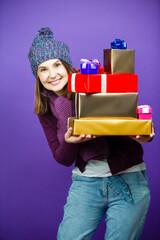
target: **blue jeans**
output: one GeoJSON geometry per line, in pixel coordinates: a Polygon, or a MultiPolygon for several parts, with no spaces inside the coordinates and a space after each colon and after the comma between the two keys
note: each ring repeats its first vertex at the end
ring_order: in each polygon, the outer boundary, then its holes
{"type": "Polygon", "coordinates": [[[104,178],[92,178],[75,175],[72,175],[73,182],[70,188],[66,204],[64,208],[64,217],[59,227],[57,239],[60,240],[91,240],[99,224],[105,213],[106,213],[106,230],[104,239],[111,240],[123,239],[124,240],[136,240],[140,239],[148,210],[150,201],[150,193],[148,185],[148,181],[146,175],[146,171],[142,171],[138,172],[134,172],[121,174],[117,176],[113,176],[104,178]]]}

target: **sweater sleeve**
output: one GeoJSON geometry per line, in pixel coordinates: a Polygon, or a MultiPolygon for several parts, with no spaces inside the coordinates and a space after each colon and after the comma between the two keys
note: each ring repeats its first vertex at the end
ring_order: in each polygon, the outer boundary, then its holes
{"type": "Polygon", "coordinates": [[[46,113],[38,116],[41,124],[43,128],[45,134],[50,148],[52,152],[53,156],[57,162],[63,165],[67,166],[71,166],[76,159],[77,158],[78,150],[78,144],[72,144],[68,143],[64,140],[60,142],[59,141],[57,135],[57,120],[50,111],[46,113]]]}

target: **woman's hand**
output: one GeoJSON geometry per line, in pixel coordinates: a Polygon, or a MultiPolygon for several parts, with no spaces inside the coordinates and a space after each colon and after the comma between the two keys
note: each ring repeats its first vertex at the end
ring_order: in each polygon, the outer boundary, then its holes
{"type": "Polygon", "coordinates": [[[64,137],[66,142],[69,143],[79,143],[90,140],[94,138],[96,138],[96,136],[86,135],[83,134],[79,136],[73,136],[72,133],[72,128],[70,127],[67,132],[66,132],[64,137]]]}
{"type": "Polygon", "coordinates": [[[130,136],[132,139],[142,144],[143,143],[145,143],[149,141],[155,136],[154,128],[152,125],[152,133],[149,135],[143,135],[139,136],[141,135],[134,136],[130,136]]]}

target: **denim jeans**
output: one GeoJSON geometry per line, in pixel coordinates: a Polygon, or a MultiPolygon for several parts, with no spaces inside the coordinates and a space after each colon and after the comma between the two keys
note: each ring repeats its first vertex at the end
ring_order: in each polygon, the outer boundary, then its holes
{"type": "Polygon", "coordinates": [[[92,178],[75,175],[71,175],[73,181],[68,194],[67,202],[64,208],[64,217],[59,227],[57,239],[60,240],[91,240],[99,224],[105,213],[106,213],[106,230],[104,239],[109,240],[136,240],[140,239],[148,210],[150,201],[150,193],[148,185],[148,181],[146,175],[146,171],[141,171],[137,172],[125,173],[119,175],[103,178],[92,178]]]}

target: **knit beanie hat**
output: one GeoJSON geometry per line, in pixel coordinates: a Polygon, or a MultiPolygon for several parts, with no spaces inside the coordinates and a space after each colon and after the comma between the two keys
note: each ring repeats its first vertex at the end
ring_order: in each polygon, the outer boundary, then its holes
{"type": "Polygon", "coordinates": [[[38,67],[42,62],[52,59],[61,59],[66,62],[70,65],[72,66],[72,63],[69,54],[69,50],[68,46],[64,43],[53,39],[53,34],[49,27],[42,27],[38,32],[35,39],[34,39],[28,55],[29,60],[31,65],[32,71],[35,77],[37,73],[38,67]]]}

